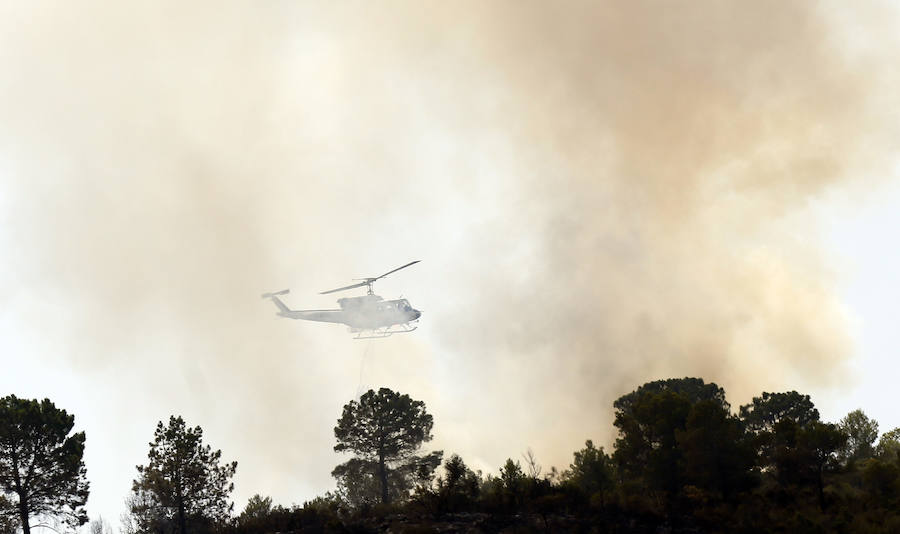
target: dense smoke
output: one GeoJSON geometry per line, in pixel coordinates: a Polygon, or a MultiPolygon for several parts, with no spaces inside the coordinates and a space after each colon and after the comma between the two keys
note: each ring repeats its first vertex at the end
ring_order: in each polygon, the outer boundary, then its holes
{"type": "Polygon", "coordinates": [[[772,2],[596,3],[483,2],[443,4],[150,3],[140,7],[99,3],[4,6],[0,22],[0,198],[4,219],[0,242],[8,262],[0,282],[5,356],[18,361],[2,386],[21,395],[48,396],[71,411],[88,434],[88,467],[97,507],[121,502],[157,421],[175,413],[205,428],[208,441],[238,463],[238,507],[256,491],[288,504],[331,489],[333,426],[342,406],[364,387],[388,386],[425,401],[435,418],[435,446],[460,453],[473,465],[492,470],[530,445],[546,465],[564,466],[585,438],[611,443],[612,400],[650,379],[689,375],[719,382],[736,404],[765,389],[837,386],[854,351],[826,257],[818,250],[812,204],[835,191],[851,191],[882,170],[896,135],[882,113],[896,93],[886,71],[896,56],[887,13],[840,12],[840,5],[772,2]],[[334,305],[316,293],[418,259],[425,261],[376,284],[384,297],[404,296],[425,313],[417,333],[381,341],[353,342],[341,327],[276,319],[275,308],[258,294],[291,287],[288,303],[296,308],[334,305]]]}

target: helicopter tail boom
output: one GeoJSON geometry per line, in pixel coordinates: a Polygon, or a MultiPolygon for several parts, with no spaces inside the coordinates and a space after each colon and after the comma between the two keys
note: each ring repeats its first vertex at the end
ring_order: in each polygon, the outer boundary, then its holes
{"type": "Polygon", "coordinates": [[[286,289],[280,291],[268,293],[264,293],[260,296],[264,299],[268,298],[272,300],[279,309],[281,315],[286,315],[292,312],[277,296],[282,295],[289,294],[290,290],[286,289]]]}
{"type": "Polygon", "coordinates": [[[345,322],[343,311],[339,309],[298,310],[293,310],[287,307],[277,296],[289,294],[289,288],[281,291],[269,293],[265,293],[261,295],[263,299],[270,298],[279,309],[278,316],[294,319],[313,321],[341,323],[345,322]]]}

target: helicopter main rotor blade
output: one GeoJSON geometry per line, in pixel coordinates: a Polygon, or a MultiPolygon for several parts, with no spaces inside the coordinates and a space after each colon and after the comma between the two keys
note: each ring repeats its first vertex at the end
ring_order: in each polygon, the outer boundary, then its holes
{"type": "Polygon", "coordinates": [[[373,279],[374,280],[380,279],[385,277],[388,275],[405,268],[415,264],[421,261],[422,260],[416,260],[405,265],[392,270],[378,277],[373,279]]]}
{"type": "Polygon", "coordinates": [[[354,288],[366,286],[368,285],[368,282],[361,282],[363,283],[358,283],[339,288],[326,291],[320,293],[320,295],[328,294],[354,288]]]}
{"type": "Polygon", "coordinates": [[[350,285],[339,288],[326,291],[319,293],[322,295],[365,286],[369,286],[371,294],[371,284],[375,281],[395,272],[420,262],[422,260],[416,260],[383,274],[378,277],[371,278],[355,279],[356,280],[361,280],[360,283],[350,285]]]}

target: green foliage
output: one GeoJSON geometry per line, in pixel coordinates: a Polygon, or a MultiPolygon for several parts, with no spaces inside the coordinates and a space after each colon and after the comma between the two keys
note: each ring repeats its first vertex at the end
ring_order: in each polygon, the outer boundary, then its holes
{"type": "Polygon", "coordinates": [[[328,493],[302,505],[288,507],[273,504],[270,498],[257,495],[251,498],[244,510],[230,525],[223,525],[218,529],[221,534],[267,534],[279,532],[346,532],[350,530],[344,526],[342,519],[345,515],[345,507],[343,501],[332,493],[328,493]]]}
{"type": "Polygon", "coordinates": [[[596,448],[591,440],[586,440],[585,448],[574,452],[574,459],[568,470],[562,474],[563,481],[571,484],[575,487],[586,497],[591,500],[595,495],[602,507],[605,503],[605,495],[610,492],[614,484],[615,466],[611,457],[604,451],[603,447],[596,448]]]}
{"type": "MultiPolygon", "coordinates": [[[[379,475],[379,466],[377,462],[360,458],[353,458],[335,467],[331,474],[337,479],[338,487],[338,494],[350,505],[356,508],[374,505],[382,501],[382,490],[379,475]]],[[[387,476],[389,501],[395,501],[403,498],[408,488],[402,476],[398,478],[396,470],[389,470],[387,476]]]]}
{"type": "Polygon", "coordinates": [[[0,508],[0,518],[5,524],[16,520],[25,534],[30,532],[30,518],[36,516],[52,517],[73,528],[88,522],[84,508],[89,490],[83,458],[86,435],[82,432],[69,435],[74,425],[74,416],[55,406],[48,398],[42,401],[21,399],[11,395],[0,399],[0,491],[8,497],[0,508]]]}
{"type": "Polygon", "coordinates": [[[743,439],[741,427],[735,423],[729,414],[730,406],[725,399],[724,390],[715,384],[707,384],[700,378],[662,380],[648,383],[615,401],[615,425],[619,430],[619,437],[616,441],[614,457],[622,476],[635,482],[639,488],[657,493],[669,507],[674,497],[689,479],[699,479],[719,491],[730,490],[748,467],[741,463],[733,466],[739,473],[717,471],[715,466],[729,456],[739,458],[741,452],[732,450],[743,439]],[[706,431],[728,435],[737,442],[709,448],[704,440],[706,431]],[[713,422],[719,424],[719,429],[704,429],[703,425],[713,422]]]}
{"type": "MultiPolygon", "coordinates": [[[[357,458],[353,458],[335,467],[331,474],[338,480],[338,495],[349,505],[356,508],[384,503],[380,475],[380,467],[378,462],[357,458]]],[[[432,474],[441,461],[442,451],[435,451],[426,455],[408,457],[403,461],[385,466],[388,498],[388,502],[400,502],[406,500],[415,484],[423,478],[427,478],[429,482],[432,474]]]]}
{"type": "Polygon", "coordinates": [[[888,508],[896,508],[898,504],[898,497],[900,497],[900,466],[893,462],[875,458],[866,462],[862,469],[862,478],[869,493],[876,502],[875,504],[888,508]]]}
{"type": "Polygon", "coordinates": [[[519,462],[508,458],[504,465],[500,470],[500,479],[504,487],[510,494],[515,495],[520,493],[525,483],[526,477],[519,462]]]}
{"type": "Polygon", "coordinates": [[[801,429],[798,433],[797,440],[798,448],[806,453],[809,463],[818,473],[822,473],[826,470],[835,470],[838,466],[837,459],[837,453],[846,443],[847,437],[838,426],[830,423],[824,423],[814,422],[801,429]]]}
{"type": "Polygon", "coordinates": [[[433,418],[428,414],[422,401],[414,401],[407,395],[398,393],[383,387],[377,392],[370,390],[362,395],[359,401],[352,401],[344,406],[342,416],[334,430],[337,441],[334,450],[338,452],[355,452],[356,458],[336,467],[332,473],[338,480],[338,484],[349,501],[356,504],[370,502],[377,496],[383,504],[407,497],[416,478],[421,478],[424,472],[431,473],[440,463],[442,452],[437,451],[423,457],[415,454],[424,442],[430,441],[433,418]]]}
{"type": "MultiPolygon", "coordinates": [[[[572,464],[561,475],[554,467],[542,479],[541,468],[529,449],[523,462],[507,459],[494,476],[473,472],[457,454],[449,457],[434,477],[442,452],[421,456],[415,453],[433,426],[421,403],[387,390],[372,391],[344,407],[344,415],[335,429],[339,450],[359,453],[334,469],[339,491],[287,509],[258,494],[249,500],[242,514],[226,525],[216,524],[217,534],[268,534],[274,532],[427,532],[442,531],[571,532],[840,532],[889,533],[900,531],[900,429],[885,433],[871,458],[861,455],[849,463],[840,462],[842,451],[857,450],[848,445],[852,428],[871,429],[864,418],[846,419],[841,426],[821,422],[808,396],[795,392],[763,394],[741,409],[741,419],[732,414],[722,389],[697,378],[651,381],[615,402],[618,436],[613,457],[589,440],[573,454],[572,464]]],[[[158,514],[160,501],[143,489],[134,493],[130,504],[158,514]]],[[[162,514],[152,534],[167,534],[176,530],[175,520],[162,514]]],[[[873,444],[872,432],[857,432],[861,443],[873,444]]],[[[126,525],[126,534],[149,532],[126,525]]]]}
{"type": "Polygon", "coordinates": [[[530,451],[525,456],[528,472],[524,471],[519,461],[508,459],[500,469],[498,478],[487,478],[482,485],[482,493],[485,497],[487,507],[491,510],[507,512],[522,508],[533,508],[537,500],[549,493],[551,489],[550,480],[539,478],[540,469],[530,451]]]}
{"type": "Polygon", "coordinates": [[[729,413],[720,402],[712,400],[702,400],[692,406],[683,430],[676,430],[676,440],[680,454],[679,467],[682,473],[683,483],[704,491],[713,499],[730,499],[739,492],[750,488],[757,482],[754,467],[756,454],[752,442],[747,435],[741,422],[729,413]]]}
{"type": "Polygon", "coordinates": [[[763,392],[761,396],[753,398],[752,403],[740,407],[740,417],[745,427],[754,437],[754,446],[756,453],[758,466],[766,470],[776,470],[776,463],[781,462],[781,471],[787,468],[793,477],[794,469],[787,467],[786,459],[791,453],[784,448],[795,445],[797,431],[819,420],[819,413],[808,395],[803,395],[795,391],[778,393],[763,392]],[[776,454],[780,454],[780,460],[776,459],[776,454]]]}
{"type": "Polygon", "coordinates": [[[0,534],[15,534],[19,528],[19,519],[18,510],[15,504],[2,495],[0,495],[0,534]]]}
{"type": "Polygon", "coordinates": [[[724,390],[720,387],[713,383],[705,383],[702,378],[684,377],[686,378],[658,380],[644,384],[634,391],[621,397],[614,402],[616,413],[628,413],[633,405],[641,400],[642,395],[672,392],[682,396],[694,402],[705,400],[712,400],[729,410],[730,406],[726,400],[724,390]]]}
{"type": "Polygon", "coordinates": [[[359,401],[352,401],[344,406],[342,416],[334,430],[338,443],[334,448],[335,452],[352,451],[361,457],[369,460],[401,458],[416,451],[422,443],[432,438],[430,433],[433,426],[433,417],[426,412],[423,401],[413,401],[408,395],[396,393],[387,388],[381,388],[377,393],[372,389],[362,395],[359,401]]]}
{"type": "Polygon", "coordinates": [[[896,428],[888,432],[887,432],[882,435],[876,448],[875,452],[878,457],[896,461],[900,460],[900,428],[896,428]]]}
{"type": "Polygon", "coordinates": [[[740,407],[740,416],[748,431],[755,433],[773,433],[775,426],[778,422],[789,420],[802,427],[812,422],[819,420],[819,412],[814,406],[808,395],[802,395],[795,391],[780,393],[763,392],[760,397],[754,397],[751,403],[740,407]]]}
{"type": "Polygon", "coordinates": [[[132,527],[136,533],[162,532],[175,532],[183,534],[189,531],[203,531],[225,522],[233,509],[233,504],[228,501],[233,487],[231,480],[236,470],[237,462],[221,464],[221,450],[212,451],[211,446],[203,444],[201,427],[188,428],[181,417],[171,416],[168,426],[159,421],[150,448],[147,466],[137,466],[139,477],[133,484],[133,495],[128,504],[133,519],[132,527]]]}
{"type": "Polygon", "coordinates": [[[249,499],[247,504],[238,518],[239,521],[248,521],[261,518],[266,516],[272,511],[272,501],[271,497],[263,497],[257,493],[249,499]]]}
{"type": "Polygon", "coordinates": [[[481,494],[481,476],[469,469],[459,455],[454,454],[443,463],[443,474],[439,475],[432,484],[422,484],[416,489],[415,502],[431,513],[436,516],[466,510],[474,506],[481,494]]]}
{"type": "Polygon", "coordinates": [[[851,412],[840,421],[839,428],[847,436],[847,440],[840,452],[840,458],[844,463],[872,457],[875,453],[874,444],[879,435],[877,422],[867,417],[860,408],[851,412]]]}
{"type": "Polygon", "coordinates": [[[478,498],[480,490],[480,476],[469,469],[459,455],[453,454],[444,464],[444,476],[438,478],[436,482],[436,491],[447,502],[446,509],[451,510],[464,508],[466,504],[473,502],[478,498]]]}
{"type": "Polygon", "coordinates": [[[837,454],[846,443],[847,437],[836,425],[828,423],[813,422],[801,427],[789,419],[778,423],[775,428],[774,451],[773,456],[777,479],[782,488],[789,490],[793,487],[808,487],[815,491],[820,508],[825,509],[825,475],[836,471],[840,464],[837,454]]]}

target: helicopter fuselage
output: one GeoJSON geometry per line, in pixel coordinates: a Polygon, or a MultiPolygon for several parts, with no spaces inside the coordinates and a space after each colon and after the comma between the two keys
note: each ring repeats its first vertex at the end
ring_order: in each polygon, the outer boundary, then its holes
{"type": "Polygon", "coordinates": [[[384,300],[378,295],[365,295],[358,297],[351,297],[338,299],[339,309],[307,310],[291,310],[286,307],[280,310],[278,315],[294,319],[345,324],[355,330],[375,330],[411,322],[417,320],[421,316],[421,312],[413,308],[406,299],[384,300]]]}
{"type": "Polygon", "coordinates": [[[342,322],[353,328],[365,330],[382,328],[400,324],[406,324],[419,318],[422,313],[413,308],[406,299],[384,300],[379,296],[375,295],[364,295],[366,296],[342,298],[337,301],[341,308],[342,322]]]}

